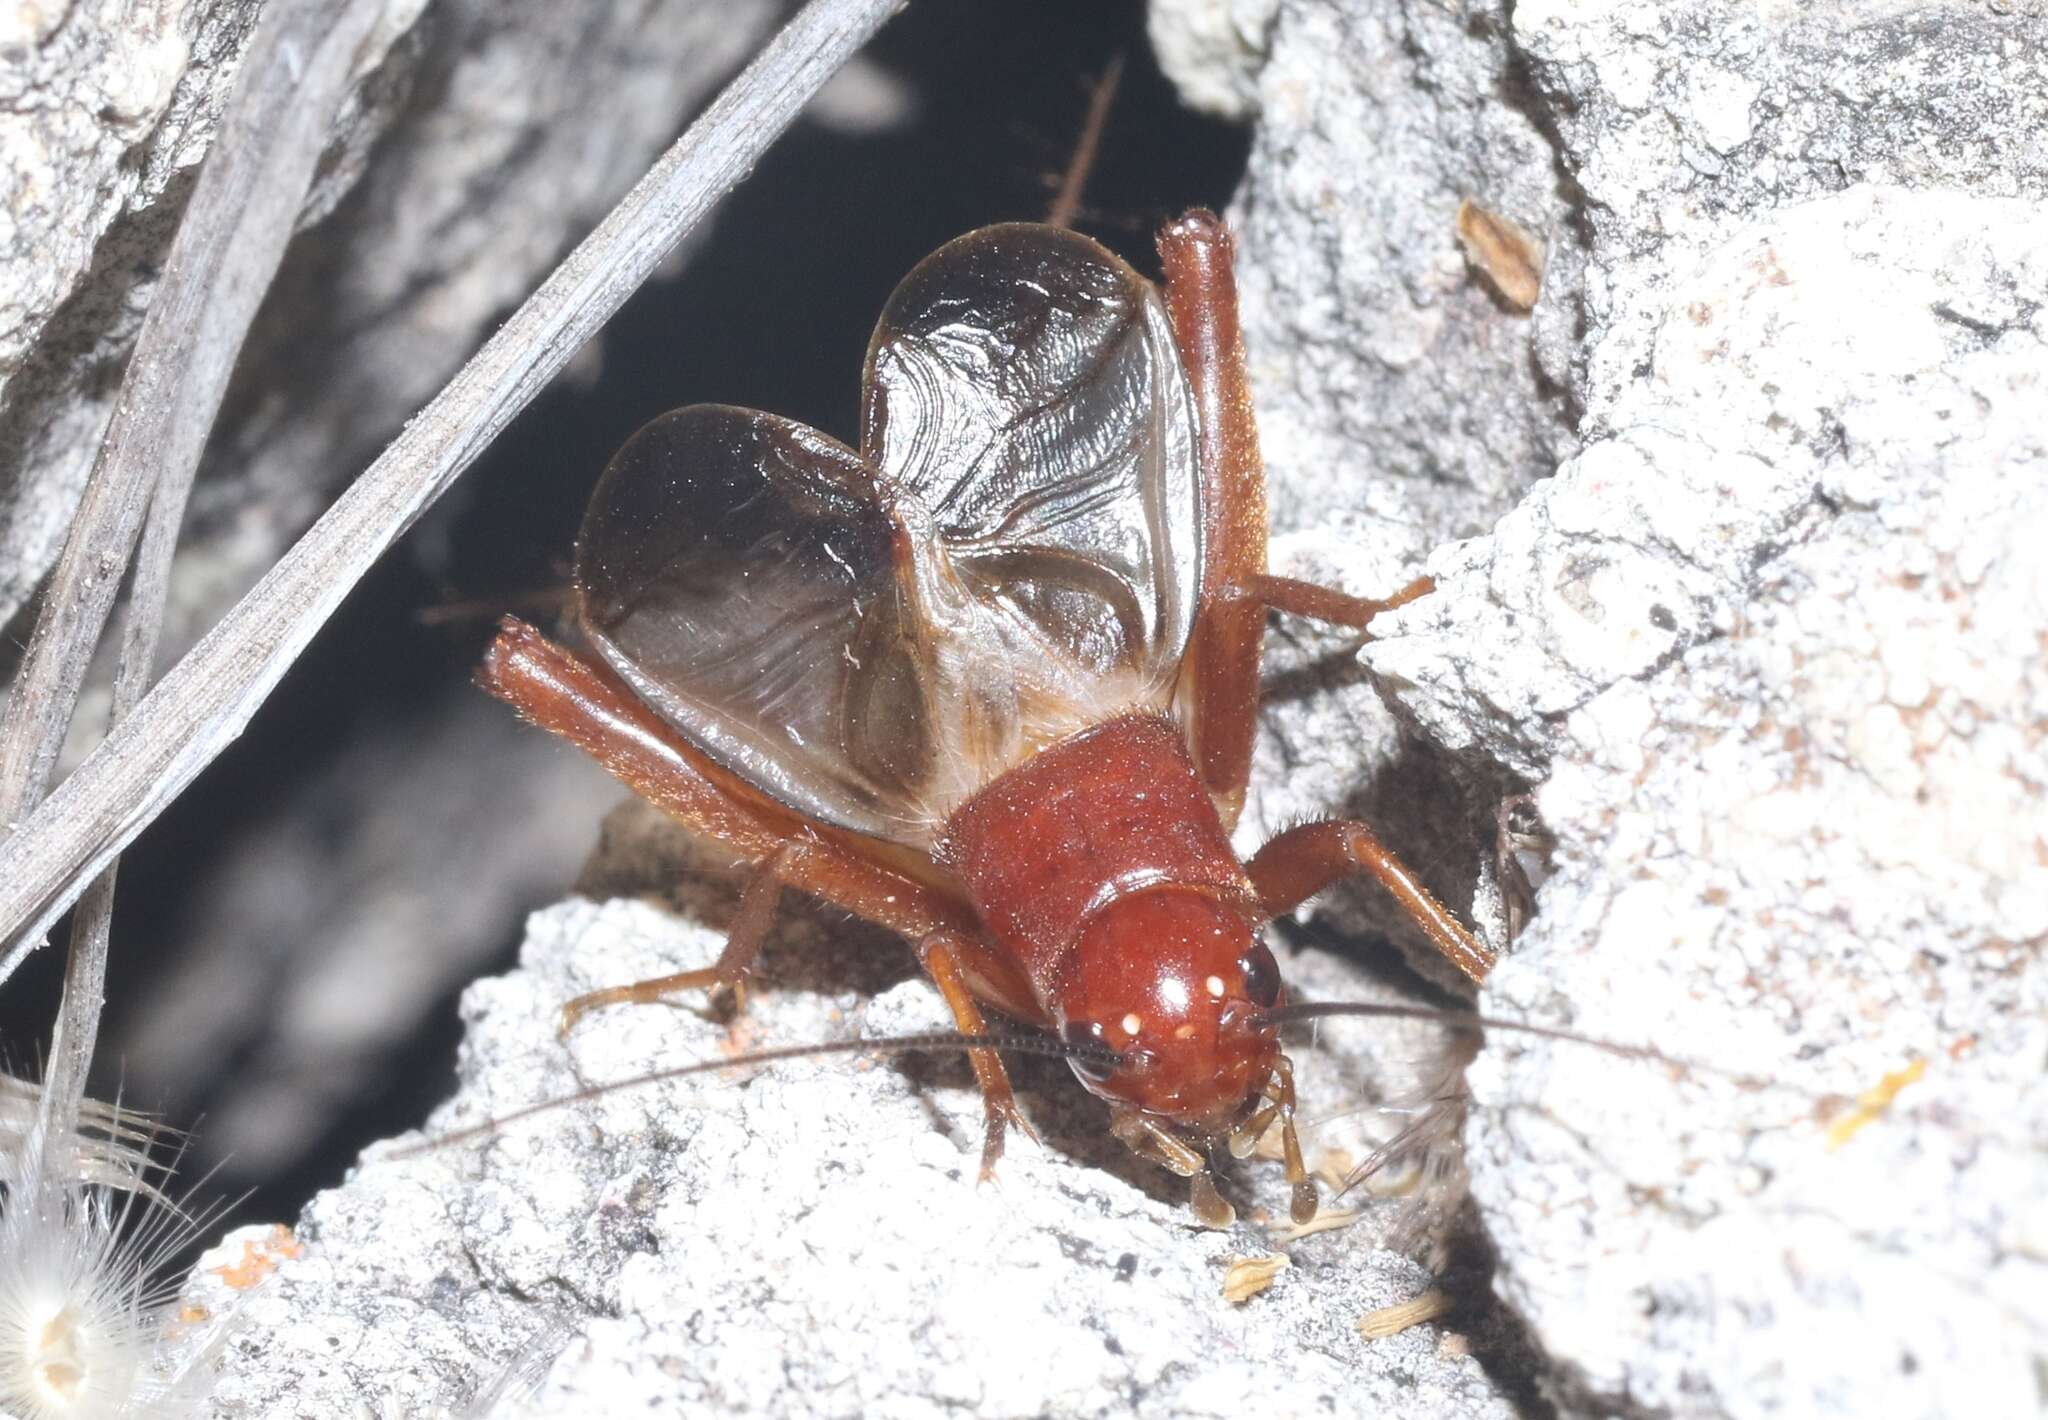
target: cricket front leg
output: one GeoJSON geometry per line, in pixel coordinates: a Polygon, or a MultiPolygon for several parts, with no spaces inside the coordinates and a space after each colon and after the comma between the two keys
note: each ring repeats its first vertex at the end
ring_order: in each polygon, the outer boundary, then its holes
{"type": "Polygon", "coordinates": [[[1261,848],[1246,866],[1263,911],[1271,918],[1292,910],[1340,878],[1362,872],[1378,880],[1439,951],[1474,983],[1482,981],[1495,962],[1495,955],[1425,888],[1411,870],[1386,846],[1370,826],[1358,821],[1328,821],[1303,825],[1280,834],[1261,848]]]}
{"type": "MultiPolygon", "coordinates": [[[[1036,1137],[1016,1104],[1014,1091],[1000,1057],[994,1049],[978,1048],[969,1050],[969,1059],[983,1097],[985,1120],[984,1142],[979,1174],[982,1181],[990,1179],[1003,1151],[1006,1126],[1014,1125],[1028,1137],[1036,1137]]],[[[940,933],[926,938],[917,944],[918,956],[952,1013],[958,1030],[964,1034],[987,1035],[987,1023],[961,969],[959,955],[966,942],[940,933]]]]}

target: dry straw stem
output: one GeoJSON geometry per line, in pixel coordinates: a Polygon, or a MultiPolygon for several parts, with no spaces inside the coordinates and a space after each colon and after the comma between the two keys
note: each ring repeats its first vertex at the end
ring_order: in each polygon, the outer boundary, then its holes
{"type": "MultiPolygon", "coordinates": [[[[0,739],[0,820],[10,820],[42,799],[89,661],[110,610],[119,577],[109,570],[127,564],[145,508],[148,519],[132,581],[112,699],[111,722],[116,724],[142,700],[151,680],[175,544],[189,491],[236,356],[284,254],[335,119],[386,1],[291,0],[265,11],[223,118],[221,132],[173,243],[87,490],[50,585],[0,739]]],[[[115,870],[111,861],[90,886],[73,921],[65,984],[43,1098],[44,1140],[70,1139],[85,1089],[103,997],[115,870]]]]}
{"type": "MultiPolygon", "coordinates": [[[[158,1203],[168,1202],[149,1180],[152,1164],[151,1147],[169,1132],[143,1116],[88,1098],[74,1108],[74,1134],[68,1145],[69,1181],[138,1193],[158,1203]]],[[[42,1115],[43,1088],[38,1084],[0,1071],[0,1187],[16,1198],[43,1181],[30,1177],[25,1165],[31,1164],[32,1140],[42,1115]]]]}
{"type": "Polygon", "coordinates": [[[163,680],[64,784],[0,846],[0,939],[10,944],[0,981],[84,888],[234,738],[352,586],[625,301],[719,197],[740,181],[818,89],[902,4],[904,0],[811,0],[587,238],[279,562],[163,680]]]}
{"type": "Polygon", "coordinates": [[[38,622],[0,725],[0,825],[14,823],[44,796],[91,656],[110,613],[154,489],[181,507],[248,328],[273,277],[362,44],[385,6],[378,0],[339,7],[316,0],[299,0],[265,15],[167,260],[67,542],[42,598],[38,622]]]}

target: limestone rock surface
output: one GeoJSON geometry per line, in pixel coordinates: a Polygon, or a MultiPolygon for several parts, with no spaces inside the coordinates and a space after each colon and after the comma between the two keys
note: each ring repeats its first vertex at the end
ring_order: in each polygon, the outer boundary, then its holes
{"type": "MultiPolygon", "coordinates": [[[[1438,593],[1378,623],[1363,662],[1409,732],[1392,764],[1440,758],[1452,783],[1532,785],[1547,852],[1534,920],[1480,998],[1483,1010],[1664,1050],[1701,1068],[1625,1067],[1585,1046],[1494,1034],[1474,1069],[1470,1164],[1480,1221],[1501,1255],[1496,1288],[1531,1325],[1551,1397],[1573,1412],[1705,1415],[2034,1414],[2048,1333],[2041,1206],[2048,1179],[2043,1007],[2048,991],[2048,865],[2038,824],[2048,772],[2048,589],[2037,552],[2048,511],[2044,262],[2048,157],[2040,139],[2046,26],[2038,11],[1949,7],[1555,4],[1463,8],[1468,33],[1494,37],[1552,152],[1568,231],[1537,227],[1551,254],[1529,348],[1574,420],[1561,462],[1480,537],[1433,553],[1438,593]]],[[[1334,48],[1391,26],[1424,35],[1439,6],[1282,6],[1267,42],[1278,57],[1296,26],[1334,48]]],[[[1467,366],[1453,359],[1437,373],[1464,396],[1467,366]]],[[[1361,224],[1334,177],[1320,191],[1361,224]]]]}

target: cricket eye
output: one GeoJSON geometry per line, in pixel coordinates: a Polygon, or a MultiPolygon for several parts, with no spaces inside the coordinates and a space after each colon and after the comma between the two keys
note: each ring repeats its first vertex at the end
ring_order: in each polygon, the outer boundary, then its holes
{"type": "Polygon", "coordinates": [[[1071,1068],[1085,1081],[1101,1084],[1114,1074],[1120,1063],[1105,1041],[1102,1027],[1098,1024],[1076,1020],[1067,1024],[1062,1031],[1062,1041],[1079,1052],[1068,1057],[1071,1068]]]}
{"type": "Polygon", "coordinates": [[[1238,962],[1243,975],[1246,997],[1262,1009],[1276,1006],[1280,995],[1281,981],[1277,964],[1269,949],[1262,943],[1256,943],[1238,962]]]}

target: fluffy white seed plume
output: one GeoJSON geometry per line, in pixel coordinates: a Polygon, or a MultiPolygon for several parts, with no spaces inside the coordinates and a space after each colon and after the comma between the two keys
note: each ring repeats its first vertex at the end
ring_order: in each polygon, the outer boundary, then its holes
{"type": "MultiPolygon", "coordinates": [[[[0,1124],[0,1404],[0,1411],[19,1420],[80,1420],[130,1416],[173,1417],[195,1412],[202,1397],[193,1363],[205,1350],[174,1334],[178,1278],[169,1266],[209,1220],[191,1216],[163,1198],[148,1181],[150,1129],[111,1106],[89,1105],[80,1115],[91,1127],[43,1148],[39,1129],[0,1124]]],[[[0,1093],[33,1117],[36,1088],[11,1078],[0,1093]]]]}

